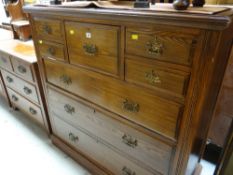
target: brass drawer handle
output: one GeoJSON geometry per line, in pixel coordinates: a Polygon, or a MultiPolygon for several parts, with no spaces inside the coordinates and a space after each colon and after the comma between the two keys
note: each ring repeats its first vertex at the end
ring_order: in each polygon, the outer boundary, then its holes
{"type": "Polygon", "coordinates": [[[34,115],[38,112],[37,111],[31,107],[30,106],[29,111],[30,113],[34,115]]]}
{"type": "Polygon", "coordinates": [[[138,144],[138,142],[136,138],[135,140],[132,136],[124,134],[122,137],[122,139],[123,143],[124,143],[129,146],[133,148],[135,148],[138,144]]]}
{"type": "Polygon", "coordinates": [[[16,102],[17,100],[18,102],[18,97],[17,97],[14,95],[12,95],[12,100],[16,102]]]}
{"type": "Polygon", "coordinates": [[[71,114],[75,113],[75,108],[68,104],[65,104],[64,107],[65,111],[70,114],[73,115],[71,114]]]}
{"type": "Polygon", "coordinates": [[[161,55],[163,52],[164,47],[162,42],[157,38],[159,37],[154,37],[153,39],[148,42],[147,42],[146,46],[147,46],[148,53],[150,54],[157,55],[161,55]]]}
{"type": "Polygon", "coordinates": [[[64,74],[60,76],[60,81],[61,81],[67,85],[68,85],[72,84],[72,79],[67,75],[64,74]]]}
{"type": "Polygon", "coordinates": [[[125,166],[122,168],[122,175],[136,175],[136,173],[130,169],[125,166]]]}
{"type": "Polygon", "coordinates": [[[145,79],[151,84],[161,83],[160,76],[159,78],[158,74],[156,74],[154,70],[149,71],[151,72],[146,72],[145,75],[145,79]]]}
{"type": "Polygon", "coordinates": [[[128,99],[124,99],[126,100],[123,102],[123,109],[124,109],[130,112],[135,112],[133,113],[139,112],[139,107],[140,109],[139,104],[132,102],[131,103],[128,99]]]}
{"type": "Polygon", "coordinates": [[[83,48],[86,54],[92,56],[96,55],[97,51],[98,51],[97,46],[93,44],[89,44],[85,43],[83,46],[83,48]]]}
{"type": "Polygon", "coordinates": [[[76,136],[72,133],[70,131],[69,136],[69,140],[72,140],[70,141],[75,142],[79,140],[78,136],[76,136]]]}
{"type": "Polygon", "coordinates": [[[32,90],[25,86],[24,87],[23,89],[25,93],[26,94],[28,95],[32,93],[32,90]]]}
{"type": "Polygon", "coordinates": [[[21,73],[26,73],[27,71],[27,70],[24,66],[20,65],[19,67],[18,65],[18,71],[21,73]]]}
{"type": "Polygon", "coordinates": [[[9,83],[12,83],[13,81],[13,79],[11,77],[7,76],[6,78],[9,83]]]}
{"type": "Polygon", "coordinates": [[[54,56],[56,52],[54,48],[53,47],[49,47],[47,50],[48,54],[49,54],[53,56],[54,56]]]}
{"type": "Polygon", "coordinates": [[[43,27],[43,31],[47,34],[51,34],[52,32],[52,30],[50,26],[48,25],[44,25],[43,27]]]}

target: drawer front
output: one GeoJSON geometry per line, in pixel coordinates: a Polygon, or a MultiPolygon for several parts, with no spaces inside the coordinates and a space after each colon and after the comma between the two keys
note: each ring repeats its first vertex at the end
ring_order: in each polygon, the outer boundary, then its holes
{"type": "Polygon", "coordinates": [[[187,65],[190,65],[192,61],[192,54],[194,51],[194,44],[197,37],[183,33],[179,32],[175,32],[163,30],[153,29],[154,28],[149,29],[137,28],[127,28],[126,35],[126,53],[128,54],[141,56],[153,59],[157,59],[163,61],[187,65]]]}
{"type": "Polygon", "coordinates": [[[30,66],[31,65],[27,63],[19,60],[13,57],[12,57],[11,61],[12,59],[12,61],[14,72],[19,75],[23,78],[29,80],[29,81],[33,81],[33,77],[32,72],[30,66]]]}
{"type": "Polygon", "coordinates": [[[36,18],[33,19],[34,24],[34,28],[37,34],[38,39],[52,40],[53,41],[62,42],[63,40],[63,34],[62,30],[61,21],[54,19],[36,18]]]}
{"type": "Polygon", "coordinates": [[[31,116],[31,117],[37,121],[42,124],[44,124],[43,120],[42,115],[41,109],[24,98],[20,95],[14,91],[8,88],[7,89],[9,96],[10,99],[12,103],[13,104],[20,109],[31,116]]]}
{"type": "Polygon", "coordinates": [[[89,101],[93,102],[105,108],[126,118],[152,130],[158,132],[163,135],[174,138],[176,133],[177,119],[181,112],[182,107],[177,104],[158,97],[149,93],[144,90],[109,77],[89,72],[83,69],[75,69],[70,67],[66,67],[62,64],[55,63],[45,60],[46,69],[48,82],[49,82],[66,90],[74,93],[81,97],[85,98],[89,101]]]}
{"type": "Polygon", "coordinates": [[[48,93],[49,104],[51,115],[56,116],[62,119],[75,127],[79,127],[84,129],[109,143],[121,151],[148,166],[152,169],[163,174],[168,174],[172,148],[169,146],[142,133],[124,124],[105,115],[98,111],[68,97],[49,88],[48,93]]]}
{"type": "Polygon", "coordinates": [[[11,66],[10,56],[7,54],[0,52],[0,67],[7,70],[12,71],[12,64],[11,66]]]}
{"type": "Polygon", "coordinates": [[[5,84],[9,87],[10,87],[22,95],[31,100],[34,102],[39,103],[38,95],[35,86],[30,84],[15,76],[7,72],[3,71],[2,70],[2,74],[5,84]]]}
{"type": "Polygon", "coordinates": [[[108,169],[114,174],[119,175],[117,174],[137,175],[135,174],[142,175],[153,175],[150,172],[142,168],[138,165],[134,163],[117,153],[101,142],[95,137],[88,134],[76,128],[75,128],[59,119],[55,117],[53,117],[53,122],[52,126],[55,134],[72,146],[83,153],[92,160],[96,161],[103,166],[108,169]]]}
{"type": "Polygon", "coordinates": [[[118,66],[119,62],[118,57],[118,38],[119,28],[110,26],[98,25],[89,24],[73,22],[66,22],[66,28],[67,44],[69,57],[71,64],[81,65],[84,66],[112,74],[118,74],[118,66]]]}
{"type": "Polygon", "coordinates": [[[178,95],[184,96],[187,90],[188,85],[189,75],[188,73],[184,73],[180,71],[172,70],[168,68],[163,67],[159,65],[153,64],[153,62],[141,62],[127,59],[126,62],[126,80],[135,84],[144,86],[145,87],[155,89],[159,89],[170,93],[174,93],[178,95]]]}
{"type": "Polygon", "coordinates": [[[64,46],[62,44],[58,44],[45,41],[42,41],[38,46],[40,55],[42,58],[46,58],[60,61],[65,61],[65,56],[64,52],[65,54],[64,46]]]}
{"type": "Polygon", "coordinates": [[[0,80],[0,94],[2,94],[3,96],[4,92],[2,82],[0,80]]]}

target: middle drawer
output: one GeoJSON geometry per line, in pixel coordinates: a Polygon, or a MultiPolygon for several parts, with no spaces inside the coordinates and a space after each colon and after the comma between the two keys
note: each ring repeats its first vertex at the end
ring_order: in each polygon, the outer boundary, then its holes
{"type": "Polygon", "coordinates": [[[107,142],[115,147],[125,154],[129,155],[135,159],[145,164],[156,171],[158,171],[163,174],[168,174],[169,167],[172,150],[172,147],[167,145],[164,143],[138,131],[121,122],[111,118],[98,111],[68,97],[50,88],[48,90],[48,95],[50,111],[52,116],[56,116],[64,120],[75,127],[80,127],[86,130],[107,142]]]}
{"type": "Polygon", "coordinates": [[[34,102],[39,103],[38,95],[36,89],[34,85],[32,85],[17,77],[12,74],[2,70],[2,74],[5,84],[9,87],[10,87],[22,95],[31,100],[34,102]]]}
{"type": "Polygon", "coordinates": [[[79,69],[70,67],[70,66],[59,63],[55,63],[44,59],[45,64],[45,68],[47,75],[47,80],[48,82],[73,93],[81,97],[106,109],[122,116],[138,124],[171,138],[175,138],[178,118],[182,115],[182,111],[183,105],[170,101],[164,99],[154,95],[141,88],[131,85],[122,81],[88,71],[84,69],[79,69]]]}

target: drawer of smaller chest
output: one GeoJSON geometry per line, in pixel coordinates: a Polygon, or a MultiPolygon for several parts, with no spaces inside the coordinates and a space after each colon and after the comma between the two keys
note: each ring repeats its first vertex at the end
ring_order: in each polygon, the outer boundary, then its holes
{"type": "Polygon", "coordinates": [[[180,32],[176,31],[162,30],[155,28],[127,28],[126,33],[126,53],[128,54],[141,56],[153,59],[175,63],[186,65],[190,65],[192,62],[192,55],[194,52],[195,43],[198,36],[184,33],[186,31],[180,32]]]}
{"type": "Polygon", "coordinates": [[[8,87],[10,87],[22,95],[31,100],[34,102],[39,103],[39,100],[36,88],[34,85],[30,84],[19,78],[5,71],[2,71],[2,75],[5,83],[8,87]]]}
{"type": "Polygon", "coordinates": [[[158,65],[157,66],[154,62],[138,61],[130,59],[126,59],[125,74],[126,81],[128,81],[148,88],[155,89],[159,89],[163,91],[167,92],[181,96],[185,96],[185,94],[187,90],[189,79],[189,73],[187,73],[171,69],[164,66],[158,65]]]}
{"type": "Polygon", "coordinates": [[[44,124],[42,116],[42,113],[40,108],[29,101],[27,100],[23,97],[14,91],[8,88],[7,87],[7,91],[10,99],[12,103],[13,104],[20,109],[31,116],[32,118],[42,124],[44,124]]]}
{"type": "Polygon", "coordinates": [[[33,18],[34,28],[36,32],[37,36],[38,39],[42,39],[54,41],[58,42],[62,42],[63,40],[63,33],[61,25],[61,21],[54,19],[37,18],[33,18]]]}
{"type": "Polygon", "coordinates": [[[119,36],[119,27],[100,25],[72,22],[66,22],[66,28],[67,44],[70,63],[83,66],[103,72],[116,75],[118,74],[118,69],[119,61],[118,57],[119,43],[118,44],[119,36]]]}
{"type": "Polygon", "coordinates": [[[2,52],[0,52],[0,67],[6,70],[12,71],[12,67],[10,57],[9,55],[2,52]]]}
{"type": "Polygon", "coordinates": [[[100,138],[104,140],[126,154],[141,162],[155,171],[167,174],[169,169],[171,154],[173,148],[160,141],[152,138],[132,128],[127,125],[120,122],[100,112],[62,94],[56,91],[49,88],[48,91],[48,98],[51,115],[61,118],[70,124],[76,127],[80,127],[90,132],[100,138]]]}
{"type": "Polygon", "coordinates": [[[19,75],[23,78],[30,81],[34,81],[32,71],[30,66],[31,65],[27,63],[16,58],[12,57],[12,60],[11,58],[13,67],[15,73],[19,75]]]}
{"type": "Polygon", "coordinates": [[[39,53],[42,58],[46,58],[54,60],[63,61],[65,61],[65,50],[63,45],[62,44],[58,44],[45,41],[41,40],[40,39],[38,46],[39,53]]]}
{"type": "Polygon", "coordinates": [[[111,174],[120,175],[118,174],[131,175],[150,175],[154,174],[141,167],[141,165],[137,165],[137,164],[129,160],[123,156],[119,154],[104,144],[94,136],[87,133],[79,128],[76,128],[66,123],[60,119],[56,117],[53,117],[52,122],[52,126],[54,134],[61,138],[63,140],[70,145],[82,153],[91,160],[96,162],[98,163],[102,166],[108,169],[110,173],[111,174]]]}
{"type": "Polygon", "coordinates": [[[0,80],[0,94],[4,94],[2,82],[0,80]]]}

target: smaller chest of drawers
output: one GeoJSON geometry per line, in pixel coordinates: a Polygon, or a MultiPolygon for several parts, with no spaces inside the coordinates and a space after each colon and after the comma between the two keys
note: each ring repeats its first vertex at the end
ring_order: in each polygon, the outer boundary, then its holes
{"type": "Polygon", "coordinates": [[[24,43],[20,41],[16,40],[10,40],[1,42],[0,57],[0,68],[2,79],[2,90],[6,91],[6,94],[12,106],[19,109],[27,114],[41,125],[49,132],[49,128],[47,120],[47,114],[46,107],[44,101],[44,97],[42,88],[41,81],[38,70],[37,59],[36,61],[35,52],[32,43],[24,43]]]}

